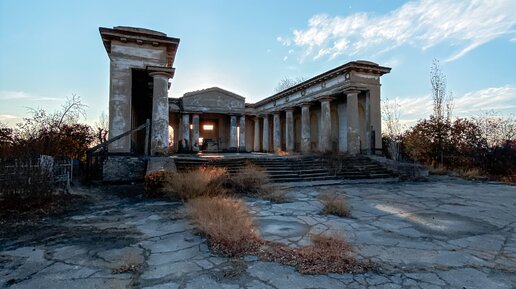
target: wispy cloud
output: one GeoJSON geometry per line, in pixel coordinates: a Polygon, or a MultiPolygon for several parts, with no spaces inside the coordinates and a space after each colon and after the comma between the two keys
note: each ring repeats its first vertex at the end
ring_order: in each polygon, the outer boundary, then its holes
{"type": "Polygon", "coordinates": [[[465,115],[472,114],[487,110],[493,110],[498,111],[516,109],[516,87],[506,85],[508,86],[488,88],[472,92],[469,92],[454,100],[455,106],[455,114],[459,115],[465,115]]]}
{"type": "Polygon", "coordinates": [[[7,100],[26,99],[33,98],[33,96],[28,93],[21,91],[0,91],[0,100],[7,100]]]}
{"type": "Polygon", "coordinates": [[[446,0],[423,0],[409,2],[385,15],[377,15],[365,13],[357,13],[347,16],[336,16],[332,17],[325,14],[315,15],[308,20],[308,27],[304,29],[294,30],[292,37],[277,37],[278,41],[286,46],[294,45],[302,48],[304,57],[310,57],[317,59],[323,57],[335,58],[340,55],[352,56],[358,54],[365,56],[371,56],[386,52],[402,45],[410,45],[424,50],[440,44],[447,45],[455,50],[445,61],[452,61],[458,59],[479,46],[500,36],[513,34],[512,28],[516,23],[516,2],[512,0],[484,1],[476,0],[463,1],[446,0]]]}
{"type": "MultiPolygon", "coordinates": [[[[481,89],[476,91],[468,92],[458,97],[454,96],[454,102],[453,117],[462,117],[476,115],[486,111],[493,110],[500,112],[516,112],[516,87],[508,85],[504,86],[481,89]]],[[[400,118],[402,123],[412,125],[416,123],[419,119],[428,118],[432,112],[432,99],[430,94],[417,97],[396,99],[396,102],[399,104],[401,113],[400,118]]]]}
{"type": "Polygon", "coordinates": [[[44,97],[36,95],[34,95],[30,93],[22,91],[0,91],[0,100],[20,100],[41,101],[61,101],[65,99],[53,97],[44,97]]]}
{"type": "Polygon", "coordinates": [[[0,114],[0,121],[7,121],[17,119],[21,117],[19,117],[14,115],[6,114],[0,114]]]}

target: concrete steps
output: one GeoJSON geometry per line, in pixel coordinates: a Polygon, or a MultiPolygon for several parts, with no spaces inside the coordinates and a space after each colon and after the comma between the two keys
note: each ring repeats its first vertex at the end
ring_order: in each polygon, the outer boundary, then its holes
{"type": "Polygon", "coordinates": [[[299,157],[274,157],[254,158],[214,159],[176,158],[176,166],[178,171],[183,171],[197,168],[201,166],[205,166],[224,167],[232,174],[237,172],[246,165],[250,163],[262,168],[268,173],[271,182],[276,183],[280,183],[328,181],[335,181],[343,179],[354,179],[359,180],[364,179],[387,178],[397,177],[397,175],[383,166],[378,162],[364,156],[338,156],[338,163],[332,162],[339,167],[333,169],[327,160],[317,156],[301,156],[299,157]]]}

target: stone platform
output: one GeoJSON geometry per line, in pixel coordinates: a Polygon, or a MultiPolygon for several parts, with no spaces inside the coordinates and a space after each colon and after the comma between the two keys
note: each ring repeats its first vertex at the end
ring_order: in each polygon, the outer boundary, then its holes
{"type": "Polygon", "coordinates": [[[357,258],[371,260],[378,264],[378,270],[361,274],[302,275],[290,267],[274,263],[262,262],[251,256],[240,259],[228,259],[211,254],[204,238],[196,233],[186,218],[181,203],[149,200],[138,197],[138,189],[133,186],[116,186],[76,190],[75,193],[88,194],[94,199],[91,206],[75,213],[57,218],[46,219],[33,227],[17,228],[16,232],[3,230],[0,236],[0,288],[228,288],[469,288],[516,288],[516,187],[492,183],[473,182],[439,177],[423,183],[359,183],[334,186],[312,186],[308,181],[302,187],[286,186],[281,189],[292,199],[290,203],[276,204],[248,197],[246,201],[256,219],[263,237],[296,246],[309,243],[308,234],[340,230],[354,247],[357,258]],[[347,194],[351,207],[352,218],[320,215],[321,206],[318,195],[328,191],[347,194]],[[139,264],[135,271],[123,272],[116,271],[129,264],[139,264]],[[121,197],[113,192],[123,193],[134,190],[136,197],[121,197]]]}

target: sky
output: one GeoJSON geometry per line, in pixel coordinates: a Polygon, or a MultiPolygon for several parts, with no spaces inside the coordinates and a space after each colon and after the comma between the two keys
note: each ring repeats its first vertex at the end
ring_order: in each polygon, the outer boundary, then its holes
{"type": "Polygon", "coordinates": [[[392,68],[392,73],[382,76],[382,99],[396,100],[401,107],[401,120],[410,124],[431,114],[430,68],[434,59],[438,59],[455,102],[454,113],[456,117],[476,115],[491,109],[503,114],[516,114],[516,0],[473,1],[439,0],[406,1],[390,0],[317,0],[207,1],[201,0],[177,1],[106,1],[92,0],[86,1],[50,0],[46,1],[0,0],[0,121],[12,126],[26,116],[29,108],[43,108],[49,111],[57,110],[70,95],[77,94],[88,106],[86,123],[94,124],[101,113],[108,111],[109,84],[109,61],[98,31],[99,27],[129,26],[153,29],[181,39],[174,65],[176,72],[172,82],[169,97],[180,97],[186,92],[217,86],[243,96],[251,103],[272,95],[277,84],[283,78],[308,78],[354,60],[368,60],[392,68]]]}

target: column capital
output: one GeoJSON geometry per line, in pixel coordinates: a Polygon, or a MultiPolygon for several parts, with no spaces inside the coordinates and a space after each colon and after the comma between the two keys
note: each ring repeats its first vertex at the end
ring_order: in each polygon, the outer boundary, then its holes
{"type": "Polygon", "coordinates": [[[146,68],[149,73],[149,75],[153,77],[160,76],[168,78],[173,78],[175,72],[175,68],[167,67],[151,66],[147,66],[146,68]]]}
{"type": "Polygon", "coordinates": [[[334,98],[334,97],[327,95],[323,95],[325,96],[318,97],[317,100],[321,102],[326,102],[326,101],[330,102],[335,99],[334,98]]]}
{"type": "Polygon", "coordinates": [[[347,95],[350,94],[357,94],[357,95],[361,92],[363,91],[355,89],[354,89],[352,90],[347,90],[343,92],[347,95]]]}
{"type": "Polygon", "coordinates": [[[291,112],[295,110],[295,107],[287,107],[283,109],[283,111],[288,112],[290,111],[291,112]]]}
{"type": "Polygon", "coordinates": [[[300,107],[309,107],[313,104],[310,102],[302,102],[298,104],[300,107]]]}

